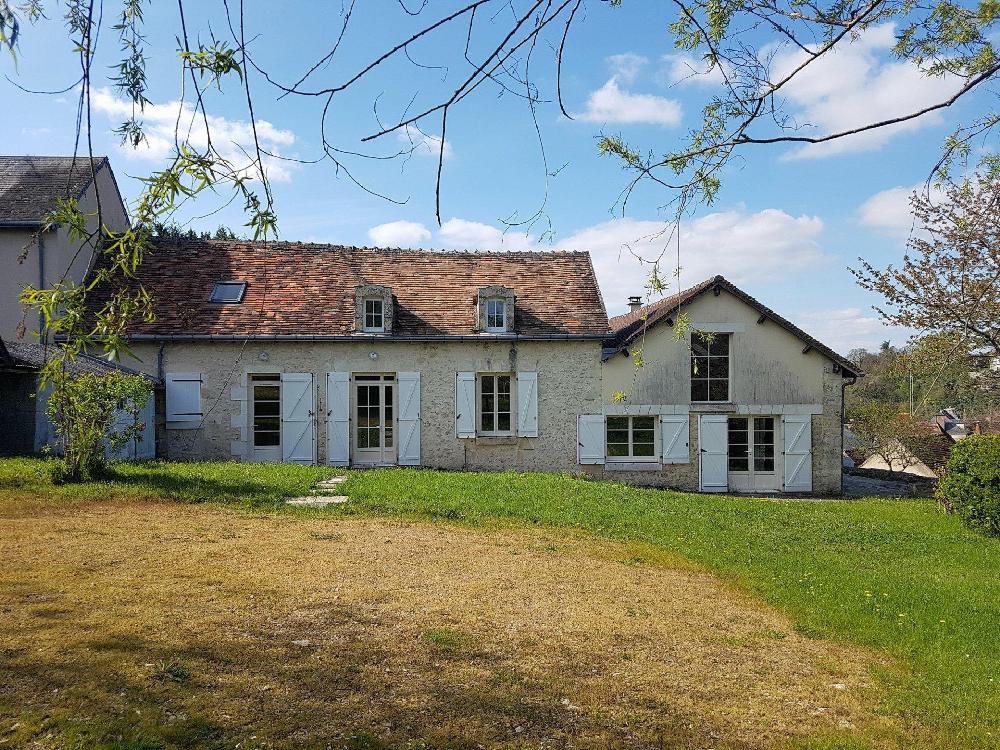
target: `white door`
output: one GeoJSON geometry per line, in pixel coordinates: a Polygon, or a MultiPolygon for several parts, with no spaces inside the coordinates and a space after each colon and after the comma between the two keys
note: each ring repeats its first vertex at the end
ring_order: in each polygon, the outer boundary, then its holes
{"type": "Polygon", "coordinates": [[[365,374],[355,374],[354,379],[354,419],[352,463],[360,465],[391,465],[396,463],[395,414],[396,379],[394,374],[379,375],[365,374]]]}
{"type": "Polygon", "coordinates": [[[777,417],[769,416],[735,416],[728,417],[728,449],[729,485],[731,490],[748,493],[761,492],[775,492],[781,489],[775,453],[777,417]]]}
{"type": "Polygon", "coordinates": [[[329,372],[327,376],[327,463],[332,465],[345,466],[349,464],[350,452],[350,375],[346,372],[329,372]]]}
{"type": "Polygon", "coordinates": [[[398,461],[400,465],[418,466],[421,462],[420,372],[401,372],[398,373],[399,401],[398,429],[399,437],[398,461]]]}
{"type": "Polygon", "coordinates": [[[314,437],[313,378],[312,373],[282,373],[280,378],[281,388],[281,439],[282,461],[305,464],[315,463],[314,437]]]}
{"type": "Polygon", "coordinates": [[[728,417],[724,414],[702,414],[699,419],[699,467],[700,489],[704,492],[725,492],[728,488],[728,460],[727,431],[728,417]]]}

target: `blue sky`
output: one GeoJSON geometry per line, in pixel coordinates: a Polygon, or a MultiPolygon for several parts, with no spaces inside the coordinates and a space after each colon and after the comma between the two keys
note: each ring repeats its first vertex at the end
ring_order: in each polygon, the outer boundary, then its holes
{"type": "MultiPolygon", "coordinates": [[[[627,178],[614,161],[597,156],[597,136],[617,133],[633,144],[662,154],[677,146],[717,84],[712,76],[689,75],[699,62],[677,53],[665,28],[672,19],[665,4],[615,8],[599,2],[588,6],[568,44],[563,77],[564,100],[573,120],[561,116],[554,101],[539,103],[536,113],[551,177],[546,180],[534,123],[524,100],[487,84],[449,115],[442,197],[442,227],[435,222],[433,188],[440,123],[429,118],[417,132],[391,134],[366,147],[358,139],[378,130],[374,102],[383,123],[398,117],[410,101],[428,104],[470,72],[460,57],[464,31],[456,28],[413,48],[412,57],[428,69],[390,60],[359,88],[335,99],[327,130],[336,146],[386,155],[417,144],[410,158],[379,161],[345,157],[345,164],[363,183],[403,204],[368,195],[327,161],[312,165],[273,161],[270,168],[282,239],[360,245],[416,246],[451,249],[579,249],[592,251],[609,314],[621,313],[629,294],[643,294],[645,272],[626,247],[651,258],[661,250],[668,195],[658,188],[644,187],[632,200],[625,216],[613,210],[627,178]],[[501,233],[504,218],[532,216],[544,201],[544,217],[525,231],[501,233]]],[[[838,350],[906,339],[906,331],[884,329],[870,307],[878,300],[857,287],[848,269],[859,255],[881,265],[901,258],[909,223],[906,199],[909,189],[925,179],[947,131],[976,111],[974,99],[901,128],[842,143],[834,147],[752,146],[727,170],[718,200],[681,226],[681,282],[686,287],[719,272],[838,350]]],[[[954,81],[922,79],[918,71],[888,58],[893,28],[874,28],[846,52],[832,58],[789,91],[788,111],[817,134],[920,108],[954,89],[954,81]]],[[[127,200],[141,190],[137,179],[162,160],[176,117],[180,89],[174,37],[178,29],[175,5],[157,4],[148,9],[150,107],[143,116],[151,144],[137,152],[121,148],[112,132],[127,110],[105,80],[94,81],[94,151],[108,153],[127,200]]],[[[247,3],[246,27],[256,61],[279,81],[292,82],[329,49],[341,26],[340,3],[247,3]]],[[[5,115],[0,122],[4,153],[69,153],[73,146],[75,92],[54,96],[29,95],[0,79],[5,115]]],[[[320,155],[318,98],[276,98],[279,92],[251,71],[258,128],[266,145],[280,155],[309,160],[320,155]]],[[[309,80],[319,87],[335,84],[409,33],[415,22],[395,2],[357,8],[337,57],[309,80]]],[[[21,86],[34,89],[63,88],[74,81],[74,61],[59,18],[25,29],[17,64],[6,57],[3,71],[21,86]]],[[[231,83],[206,98],[218,141],[247,145],[248,117],[241,87],[231,83]]],[[[177,214],[198,229],[242,225],[240,207],[208,195],[177,214]]],[[[192,35],[229,37],[220,3],[189,3],[187,23],[192,35]]],[[[551,49],[539,46],[532,73],[544,99],[552,99],[555,78],[551,49]]],[[[117,40],[105,25],[98,62],[103,72],[116,61],[117,40]]],[[[420,19],[441,17],[454,6],[431,2],[420,19]]],[[[777,50],[776,66],[794,64],[790,51],[777,50]]],[[[495,31],[483,17],[483,38],[495,31]]],[[[111,18],[118,4],[107,2],[106,16],[111,18]]]]}

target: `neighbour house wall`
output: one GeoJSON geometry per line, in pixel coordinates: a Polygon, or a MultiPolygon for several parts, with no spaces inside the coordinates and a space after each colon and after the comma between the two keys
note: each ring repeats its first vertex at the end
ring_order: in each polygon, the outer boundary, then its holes
{"type": "MultiPolygon", "coordinates": [[[[164,343],[160,373],[202,373],[202,427],[198,429],[163,429],[160,433],[160,456],[180,460],[247,460],[250,454],[247,425],[247,374],[252,373],[312,373],[316,424],[316,459],[322,464],[326,459],[327,372],[374,373],[420,372],[421,464],[428,467],[454,469],[576,471],[577,415],[600,410],[600,341],[515,342],[509,341],[460,342],[411,342],[378,340],[353,342],[251,342],[243,349],[241,343],[214,342],[164,343]],[[456,438],[456,377],[459,372],[512,372],[537,371],[538,437],[456,438]]],[[[161,353],[159,343],[138,343],[132,348],[140,362],[124,362],[156,376],[161,353]]]]}
{"type": "MultiPolygon", "coordinates": [[[[34,237],[34,229],[2,227],[0,231],[0,256],[3,260],[3,272],[0,276],[0,338],[14,339],[22,318],[29,333],[39,333],[39,316],[32,310],[26,315],[18,299],[25,286],[51,286],[65,276],[76,282],[82,281],[93,257],[90,251],[79,252],[79,243],[70,238],[66,227],[57,227],[34,237]]],[[[113,231],[120,231],[128,226],[128,218],[110,168],[106,165],[97,172],[96,182],[89,185],[79,200],[79,208],[85,214],[96,214],[99,194],[104,224],[113,231]]],[[[92,231],[97,228],[97,217],[89,219],[88,228],[92,231]]]]}
{"type": "MultiPolygon", "coordinates": [[[[813,493],[839,493],[841,489],[841,416],[843,379],[828,357],[814,350],[803,353],[806,343],[770,319],[758,324],[761,313],[724,290],[717,297],[709,290],[683,308],[693,329],[730,333],[730,404],[692,404],[690,397],[690,330],[681,341],[674,338],[674,329],[663,320],[634,342],[627,354],[614,354],[602,366],[602,402],[605,414],[640,413],[689,413],[690,462],[652,466],[639,471],[625,471],[610,464],[585,466],[590,475],[625,479],[631,482],[695,490],[699,488],[698,414],[713,412],[768,415],[809,414],[812,422],[813,493]],[[637,369],[633,362],[633,354],[640,354],[644,366],[637,369]],[[616,391],[627,394],[625,402],[615,402],[616,391]]],[[[780,435],[776,437],[776,453],[780,453],[780,435]]]]}

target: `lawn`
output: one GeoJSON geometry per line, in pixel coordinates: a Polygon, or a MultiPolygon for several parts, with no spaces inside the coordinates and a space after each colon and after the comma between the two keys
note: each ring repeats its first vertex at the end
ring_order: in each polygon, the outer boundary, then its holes
{"type": "MultiPolygon", "coordinates": [[[[40,460],[0,461],[0,512],[17,523],[20,549],[31,548],[35,527],[48,536],[32,576],[39,586],[55,571],[79,568],[76,519],[97,513],[118,546],[166,523],[143,550],[155,572],[128,585],[146,590],[182,559],[185,585],[199,591],[214,586],[213,607],[179,607],[187,619],[248,619],[229,647],[238,653],[271,623],[323,633],[331,621],[383,655],[348,652],[346,665],[324,645],[311,660],[300,652],[270,679],[292,695],[306,718],[333,699],[327,693],[307,699],[298,693],[322,675],[353,685],[337,706],[365,691],[385,715],[360,714],[382,728],[373,735],[403,746],[406,738],[463,747],[456,706],[477,707],[466,740],[534,746],[570,736],[579,747],[618,740],[655,745],[660,734],[677,738],[677,747],[903,747],[975,748],[1000,746],[1000,543],[970,534],[927,501],[783,502],[645,490],[551,475],[465,474],[412,470],[354,471],[343,487],[351,502],[321,510],[278,510],[281,495],[302,494],[330,469],[203,464],[122,467],[109,482],[80,487],[52,487],[40,460]],[[347,575],[355,558],[348,550],[320,565],[326,549],[295,536],[354,540],[362,562],[381,548],[409,550],[400,559],[355,572],[376,577],[351,587],[349,597],[363,611],[316,622],[287,604],[291,590],[336,613],[320,574],[347,575]],[[403,677],[371,682],[367,670],[381,658],[403,677]],[[226,548],[245,550],[257,543],[261,552],[230,571],[226,548]],[[442,717],[434,735],[413,719],[422,710],[442,717]],[[580,709],[571,723],[549,703],[565,698],[580,709]],[[246,590],[260,589],[259,605],[246,610],[246,590]],[[522,604],[535,614],[510,631],[522,604]],[[185,501],[188,507],[149,502],[155,498],[185,501]],[[133,520],[156,512],[156,523],[133,520]]],[[[40,636],[58,632],[60,641],[80,636],[37,621],[17,583],[17,565],[4,571],[8,607],[40,636]]],[[[151,607],[137,619],[160,618],[180,605],[154,586],[151,607]]],[[[132,674],[146,693],[176,690],[177,682],[132,674]]],[[[262,649],[244,669],[255,679],[271,668],[262,649]]],[[[119,715],[128,732],[143,730],[164,741],[147,723],[119,715]]],[[[199,675],[221,669],[211,655],[192,660],[199,675]]],[[[33,713],[17,731],[34,731],[46,721],[33,713]]],[[[127,553],[103,550],[122,572],[127,553]]],[[[230,718],[222,736],[251,727],[230,718]]],[[[161,646],[158,664],[168,671],[170,649],[161,646]]],[[[118,577],[106,573],[98,588],[115,588],[118,577]]],[[[219,700],[235,701],[233,690],[218,690],[219,700]]],[[[315,744],[348,740],[314,736],[315,744]]],[[[287,641],[273,646],[287,660],[287,641]]],[[[287,739],[276,746],[311,746],[287,739]]],[[[244,658],[226,653],[223,665],[244,658]]],[[[111,616],[95,629],[122,621],[111,616]]]]}

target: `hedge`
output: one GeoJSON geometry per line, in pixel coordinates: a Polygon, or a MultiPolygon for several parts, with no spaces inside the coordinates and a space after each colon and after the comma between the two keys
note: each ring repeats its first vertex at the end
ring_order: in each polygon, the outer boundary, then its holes
{"type": "Polygon", "coordinates": [[[990,536],[1000,536],[1000,434],[974,435],[960,441],[953,446],[944,477],[939,484],[938,491],[946,502],[970,528],[990,536]]]}

